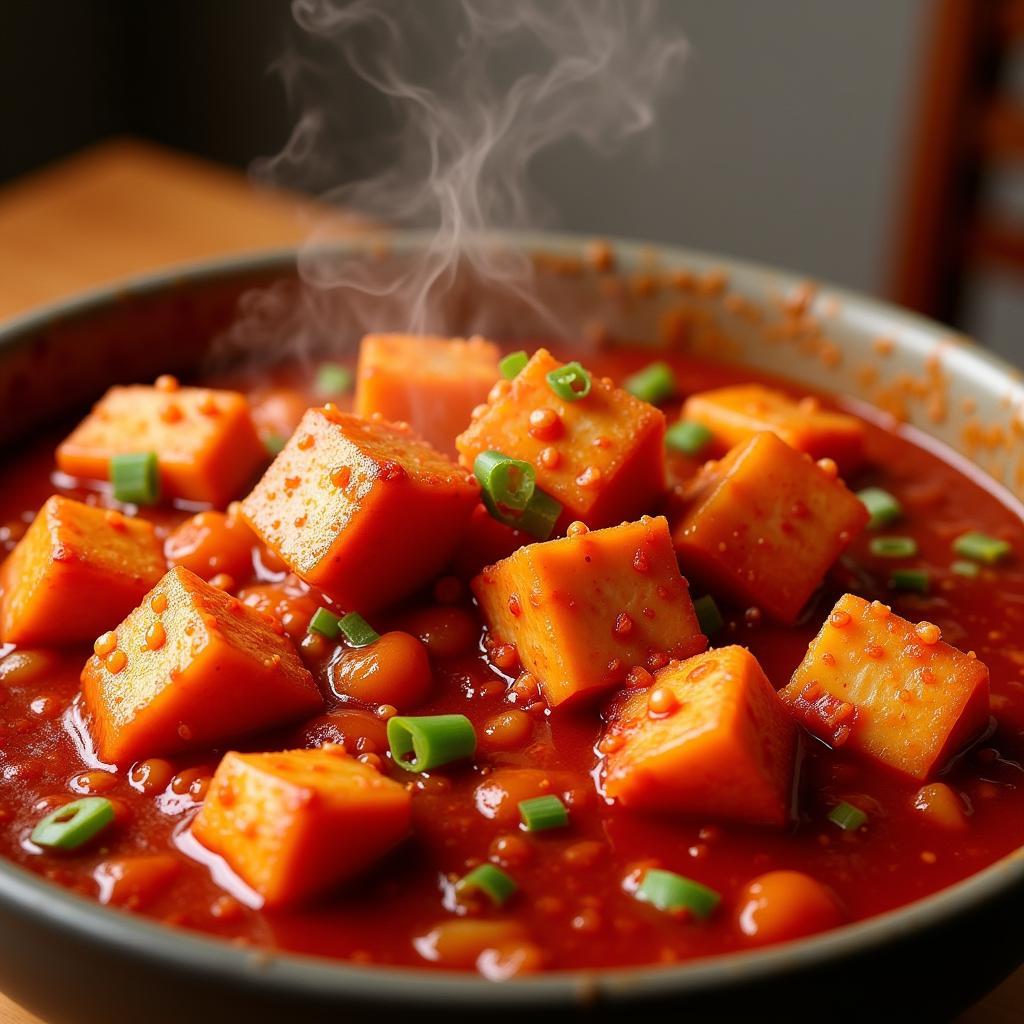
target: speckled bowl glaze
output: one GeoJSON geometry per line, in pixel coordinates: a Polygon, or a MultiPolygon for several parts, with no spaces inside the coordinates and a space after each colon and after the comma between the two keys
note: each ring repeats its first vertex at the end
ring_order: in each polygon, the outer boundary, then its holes
{"type": "MultiPolygon", "coordinates": [[[[0,988],[52,1024],[104,1024],[357,1019],[500,1019],[547,1011],[566,1017],[611,1019],[651,1012],[681,1014],[688,1020],[862,1020],[868,1018],[948,1019],[1024,961],[1024,849],[962,883],[897,911],[801,942],[669,967],[547,974],[506,984],[489,983],[472,975],[356,966],[235,946],[110,910],[58,888],[9,863],[0,862],[0,988]]],[[[1024,388],[1017,372],[949,330],[886,305],[792,275],[701,253],[628,242],[599,243],[578,237],[500,235],[487,244],[518,254],[533,276],[524,288],[483,282],[469,269],[457,274],[431,314],[430,326],[450,333],[550,337],[557,332],[595,346],[610,337],[744,364],[862,401],[869,415],[896,417],[976,466],[1009,503],[1024,498],[1024,388]]],[[[429,239],[411,234],[354,241],[315,254],[285,251],[225,260],[147,277],[42,309],[0,327],[0,442],[10,446],[45,423],[72,416],[111,383],[193,371],[205,362],[280,356],[282,338],[307,352],[354,344],[361,328],[403,328],[401,302],[382,298],[368,314],[364,301],[355,317],[345,287],[312,292],[297,281],[297,265],[322,260],[360,261],[383,279],[415,264],[429,239]]]]}

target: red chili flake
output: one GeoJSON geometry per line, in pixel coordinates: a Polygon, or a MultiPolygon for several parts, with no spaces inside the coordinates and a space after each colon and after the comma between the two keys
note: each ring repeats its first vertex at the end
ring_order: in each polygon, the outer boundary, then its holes
{"type": "Polygon", "coordinates": [[[339,489],[344,489],[349,485],[351,478],[351,468],[348,466],[341,466],[332,471],[331,478],[332,484],[339,489]]]}
{"type": "Polygon", "coordinates": [[[549,446],[541,450],[538,456],[538,460],[542,468],[549,470],[555,470],[561,464],[561,454],[555,447],[549,446]]]}
{"type": "Polygon", "coordinates": [[[666,716],[678,709],[679,703],[675,693],[667,686],[658,686],[651,690],[648,696],[648,709],[651,714],[659,716],[666,716]]]}
{"type": "Polygon", "coordinates": [[[123,650],[119,649],[115,649],[106,656],[104,663],[107,671],[114,675],[120,673],[125,667],[127,663],[127,656],[123,650]]]}
{"type": "Polygon", "coordinates": [[[156,389],[166,393],[176,391],[180,386],[178,379],[174,376],[169,374],[159,375],[155,382],[156,389]]]}
{"type": "Polygon", "coordinates": [[[512,593],[508,599],[508,611],[515,617],[520,617],[522,613],[522,609],[518,594],[512,593]]]}
{"type": "Polygon", "coordinates": [[[204,398],[199,404],[198,409],[202,414],[213,417],[218,415],[220,411],[213,396],[208,394],[204,398]]]}
{"type": "Polygon", "coordinates": [[[831,652],[826,651],[822,655],[821,660],[827,667],[834,667],[836,664],[836,660],[834,656],[831,652]]]}
{"type": "Polygon", "coordinates": [[[923,644],[930,646],[935,645],[941,638],[941,631],[938,626],[930,622],[922,621],[917,624],[915,631],[923,644]]]}
{"type": "Polygon", "coordinates": [[[654,678],[652,674],[641,665],[636,665],[629,670],[626,676],[626,686],[630,688],[646,688],[653,684],[654,678]]]}
{"type": "Polygon", "coordinates": [[[845,611],[840,609],[832,612],[829,618],[830,623],[833,627],[841,629],[847,626],[851,621],[851,615],[845,611]]]}
{"type": "Polygon", "coordinates": [[[885,657],[885,649],[880,645],[871,643],[865,645],[864,652],[870,658],[879,660],[885,657]]]}
{"type": "Polygon", "coordinates": [[[575,483],[582,488],[588,488],[597,486],[601,482],[602,476],[601,470],[595,466],[587,466],[576,478],[575,483]]]}
{"type": "Polygon", "coordinates": [[[838,478],[838,467],[836,462],[830,458],[822,458],[817,461],[818,468],[830,479],[834,480],[838,478]]]}
{"type": "Polygon", "coordinates": [[[306,524],[307,520],[307,515],[303,514],[295,518],[293,522],[296,528],[302,528],[306,524]]]}
{"type": "Polygon", "coordinates": [[[603,435],[599,435],[593,439],[592,445],[597,448],[602,450],[610,448],[612,444],[611,440],[607,437],[603,435]]]}
{"type": "Polygon", "coordinates": [[[583,521],[575,521],[570,524],[566,531],[568,537],[577,537],[589,533],[589,528],[583,521]]]}
{"type": "Polygon", "coordinates": [[[151,624],[146,633],[146,647],[150,650],[156,651],[163,647],[166,641],[166,632],[161,622],[156,621],[151,624]]]}
{"type": "Polygon", "coordinates": [[[297,447],[301,450],[307,450],[315,445],[315,440],[313,435],[306,433],[299,438],[297,442],[297,447]]]}
{"type": "Polygon", "coordinates": [[[625,612],[620,612],[617,616],[614,624],[613,631],[618,638],[624,639],[632,634],[634,627],[634,620],[625,612]]]}
{"type": "Polygon", "coordinates": [[[108,631],[98,637],[94,643],[94,653],[101,658],[105,657],[115,650],[117,645],[117,638],[116,633],[112,631],[108,631]]]}
{"type": "Polygon", "coordinates": [[[184,418],[184,414],[179,404],[174,402],[169,402],[161,409],[159,414],[161,419],[165,422],[169,424],[177,423],[184,418]]]}

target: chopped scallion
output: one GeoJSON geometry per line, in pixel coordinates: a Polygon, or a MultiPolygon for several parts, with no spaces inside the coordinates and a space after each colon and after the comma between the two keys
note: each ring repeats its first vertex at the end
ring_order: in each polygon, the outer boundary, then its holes
{"type": "Polygon", "coordinates": [[[509,875],[493,864],[485,863],[475,868],[457,882],[455,888],[458,893],[482,893],[496,906],[502,906],[517,891],[518,885],[509,875]]]}
{"type": "Polygon", "coordinates": [[[626,379],[623,383],[624,389],[640,400],[656,405],[673,396],[678,389],[673,371],[667,363],[660,361],[651,364],[626,379]]]}
{"type": "Polygon", "coordinates": [[[975,562],[967,560],[956,560],[951,564],[950,569],[954,574],[969,578],[974,578],[978,577],[980,573],[980,566],[975,562]]]}
{"type": "Polygon", "coordinates": [[[701,631],[706,636],[710,636],[719,631],[724,625],[724,619],[712,595],[705,595],[692,602],[701,631]]]}
{"type": "Polygon", "coordinates": [[[115,499],[122,502],[140,505],[151,505],[156,503],[159,497],[159,479],[157,454],[152,452],[113,455],[110,460],[110,478],[115,499]]]}
{"type": "Polygon", "coordinates": [[[504,378],[510,380],[515,378],[528,363],[528,356],[525,351],[519,350],[505,356],[499,363],[499,371],[504,378]]]}
{"type": "Polygon", "coordinates": [[[652,868],[647,870],[636,892],[637,899],[648,903],[662,911],[672,913],[687,911],[701,919],[709,917],[719,904],[721,897],[717,892],[699,883],[670,871],[652,868]]]}
{"type": "Polygon", "coordinates": [[[560,798],[553,793],[521,801],[518,805],[523,826],[527,832],[534,832],[565,827],[569,821],[568,809],[560,798]]]}
{"type": "Polygon", "coordinates": [[[337,616],[324,607],[319,607],[313,615],[308,626],[308,631],[317,633],[331,640],[337,639],[341,633],[340,622],[337,616]]]}
{"type": "Polygon", "coordinates": [[[498,508],[521,512],[526,509],[535,491],[536,475],[534,467],[526,462],[511,458],[492,450],[479,453],[474,462],[474,473],[484,492],[498,508]]]}
{"type": "Polygon", "coordinates": [[[679,420],[667,429],[665,437],[666,446],[671,450],[693,457],[698,457],[708,446],[714,437],[711,430],[703,424],[695,421],[679,420]]]}
{"type": "Polygon", "coordinates": [[[485,506],[492,517],[508,526],[522,531],[542,541],[549,538],[562,512],[561,504],[545,492],[536,487],[525,508],[518,514],[502,509],[492,500],[487,492],[483,491],[481,496],[485,506]]]}
{"type": "Polygon", "coordinates": [[[318,368],[315,375],[314,388],[318,397],[325,398],[335,397],[349,391],[353,384],[353,373],[348,367],[338,363],[324,362],[318,368]]]}
{"type": "Polygon", "coordinates": [[[877,557],[888,558],[906,558],[916,556],[918,549],[916,541],[910,537],[877,537],[871,539],[869,546],[871,554],[877,557]]]}
{"type": "Polygon", "coordinates": [[[828,820],[845,831],[856,831],[868,822],[868,817],[866,813],[856,806],[844,801],[834,806],[828,815],[828,820]]]}
{"type": "Polygon", "coordinates": [[[40,820],[31,833],[31,841],[41,847],[49,849],[72,850],[82,846],[112,824],[115,816],[114,807],[109,799],[93,796],[77,800],[56,809],[40,820]]]}
{"type": "Polygon", "coordinates": [[[579,362],[573,361],[548,372],[546,378],[548,385],[557,396],[568,402],[574,402],[584,398],[589,394],[592,386],[590,374],[579,362]]]}
{"type": "Polygon", "coordinates": [[[349,612],[338,620],[339,629],[349,644],[355,647],[365,647],[375,642],[380,638],[378,633],[369,625],[363,617],[356,612],[349,612]]]}
{"type": "Polygon", "coordinates": [[[858,492],[856,496],[867,509],[870,516],[867,526],[870,529],[876,529],[894,522],[901,518],[903,512],[901,503],[890,493],[878,487],[869,487],[858,492]]]}
{"type": "Polygon", "coordinates": [[[392,756],[396,764],[409,771],[420,772],[428,771],[451,762],[471,757],[476,751],[476,733],[470,720],[463,714],[448,714],[432,716],[396,716],[387,721],[387,737],[392,756]]]}
{"type": "Polygon", "coordinates": [[[898,590],[926,594],[930,588],[930,578],[927,570],[915,569],[896,569],[890,574],[889,581],[890,588],[898,590]]]}
{"type": "Polygon", "coordinates": [[[1011,544],[1007,541],[989,536],[980,532],[973,531],[964,534],[954,540],[952,548],[956,554],[969,559],[991,565],[996,564],[1010,554],[1012,550],[1011,544]]]}

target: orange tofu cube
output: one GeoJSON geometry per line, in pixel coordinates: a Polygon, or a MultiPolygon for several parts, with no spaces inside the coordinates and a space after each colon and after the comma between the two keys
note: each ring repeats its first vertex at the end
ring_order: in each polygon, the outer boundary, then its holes
{"type": "Polygon", "coordinates": [[[733,646],[708,651],[682,662],[674,662],[657,672],[651,689],[628,691],[614,707],[604,741],[603,786],[605,794],[627,808],[782,827],[789,821],[793,804],[796,731],[785,709],[754,656],[743,647],[733,646]]]}
{"type": "Polygon", "coordinates": [[[665,490],[664,449],[665,419],[661,411],[614,386],[610,380],[593,377],[590,394],[573,402],[559,398],[546,379],[548,373],[564,365],[540,348],[514,380],[498,382],[483,411],[456,440],[462,464],[472,469],[476,456],[490,449],[535,466],[537,486],[561,503],[563,512],[556,528],[563,530],[577,519],[594,529],[633,519],[648,511],[665,490]]]}
{"type": "Polygon", "coordinates": [[[474,478],[404,427],[340,413],[331,405],[308,410],[295,433],[242,505],[242,514],[257,534],[297,575],[334,598],[344,609],[368,613],[404,598],[432,580],[451,560],[469,517],[479,501],[479,488],[474,478]]]}
{"type": "Polygon", "coordinates": [[[684,573],[700,579],[708,588],[742,603],[758,606],[779,621],[792,624],[837,557],[867,524],[868,510],[839,480],[771,433],[761,433],[733,449],[722,461],[709,465],[695,481],[672,534],[684,573]]]}
{"type": "Polygon", "coordinates": [[[816,397],[796,400],[782,392],[755,384],[719,388],[692,395],[683,406],[681,418],[702,423],[713,432],[720,454],[764,431],[773,432],[792,447],[816,459],[828,457],[835,461],[843,474],[852,473],[864,460],[865,428],[862,422],[852,416],[824,408],[816,397]]]}
{"type": "Polygon", "coordinates": [[[112,387],[56,451],[58,469],[74,477],[96,480],[109,480],[111,457],[121,454],[153,452],[157,454],[162,497],[208,503],[222,507],[241,493],[267,459],[266,449],[257,434],[246,397],[234,391],[187,387],[165,388],[137,385],[112,387]]]}
{"type": "Polygon", "coordinates": [[[82,694],[96,751],[103,761],[121,765],[148,757],[211,747],[321,712],[323,703],[319,689],[292,646],[270,619],[180,566],[171,569],[115,630],[100,637],[81,677],[82,694]]]}
{"type": "Polygon", "coordinates": [[[23,645],[56,646],[92,642],[98,634],[115,626],[162,576],[166,568],[161,546],[151,523],[54,495],[48,499],[1,569],[3,594],[0,606],[0,630],[3,642],[23,645]]]}
{"type": "Polygon", "coordinates": [[[523,547],[504,560],[486,568],[471,584],[492,636],[515,645],[522,665],[537,678],[549,704],[555,706],[622,684],[631,668],[644,665],[653,657],[683,658],[705,649],[708,642],[700,630],[685,579],[680,575],[665,518],[644,517],[640,521],[523,547]]]}
{"type": "Polygon", "coordinates": [[[914,624],[891,612],[887,606],[846,593],[836,604],[781,696],[795,718],[828,745],[850,749],[921,781],[942,767],[954,753],[983,732],[989,723],[989,674],[986,665],[940,640],[938,628],[930,623],[914,624]]]}
{"type": "Polygon", "coordinates": [[[221,856],[238,876],[262,897],[266,907],[295,906],[356,877],[393,848],[409,832],[411,820],[411,794],[405,787],[346,754],[341,747],[331,746],[317,749],[253,754],[227,753],[218,768],[201,809],[191,826],[193,835],[204,846],[221,856]]]}
{"type": "Polygon", "coordinates": [[[357,368],[354,412],[366,419],[377,413],[386,420],[408,422],[416,432],[440,451],[452,456],[456,455],[455,438],[469,425],[471,410],[485,401],[491,388],[499,379],[499,350],[496,345],[479,337],[467,339],[395,334],[375,334],[364,337],[361,343],[357,368]]]}

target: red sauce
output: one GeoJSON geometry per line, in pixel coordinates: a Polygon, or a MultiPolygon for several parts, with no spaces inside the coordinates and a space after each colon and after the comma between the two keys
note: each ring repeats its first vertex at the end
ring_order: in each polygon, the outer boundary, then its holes
{"type": "MultiPolygon", "coordinates": [[[[918,899],[976,872],[1024,842],[1024,647],[1024,574],[1015,560],[972,579],[950,573],[950,540],[970,528],[1006,539],[1024,553],[1024,526],[1008,498],[983,486],[936,450],[890,424],[871,422],[868,426],[868,470],[848,481],[852,488],[878,484],[897,496],[907,512],[898,532],[913,536],[935,583],[930,596],[892,593],[885,584],[892,563],[872,557],[864,534],[835,567],[799,626],[781,627],[741,608],[725,609],[727,626],[716,642],[748,645],[776,687],[786,684],[833,601],[846,590],[884,600],[907,619],[936,622],[949,644],[975,651],[991,670],[993,733],[961,756],[941,777],[966,808],[966,827],[957,832],[933,823],[914,806],[920,785],[804,736],[798,822],[785,832],[629,814],[601,800],[591,778],[602,723],[592,709],[552,713],[512,687],[515,678],[496,669],[482,652],[482,626],[465,588],[444,580],[420,601],[376,623],[377,629],[404,628],[426,639],[434,661],[434,696],[417,714],[457,711],[470,716],[481,738],[481,752],[471,765],[445,768],[414,781],[415,836],[362,881],[303,911],[265,913],[224,892],[185,834],[220,755],[152,759],[122,773],[107,774],[88,761],[68,728],[86,650],[8,654],[0,663],[0,764],[5,796],[0,812],[0,853],[59,884],[173,924],[252,944],[371,963],[430,966],[428,933],[451,916],[451,881],[490,856],[513,871],[521,891],[504,910],[482,910],[480,917],[518,921],[540,955],[491,973],[669,962],[750,947],[759,914],[771,940],[800,934],[802,925],[763,903],[776,891],[807,898],[809,914],[824,924],[862,919],[918,899]],[[571,828],[532,837],[479,811],[476,787],[508,769],[544,770],[571,802],[571,828]],[[32,852],[25,839],[40,817],[59,803],[86,791],[113,799],[119,820],[99,846],[69,857],[32,852]],[[680,921],[640,903],[627,891],[630,873],[652,864],[676,871],[722,893],[722,906],[707,922],[680,921]],[[162,858],[148,864],[157,880],[112,883],[111,860],[145,854],[162,858]],[[827,820],[828,809],[844,798],[870,810],[869,828],[845,833],[827,820]],[[838,910],[824,897],[779,871],[804,871],[836,894],[838,910]]],[[[330,685],[329,645],[310,641],[304,650],[331,707],[354,712],[251,742],[254,750],[345,738],[352,753],[384,757],[381,720],[338,697],[330,685]]],[[[0,501],[0,521],[8,550],[41,503],[53,492],[51,441],[8,461],[0,501]]],[[[235,545],[226,583],[236,591],[257,585],[298,640],[315,605],[265,552],[254,552],[257,569],[244,578],[235,545]]],[[[676,359],[676,373],[688,392],[751,379],[737,370],[676,359]]],[[[590,358],[593,371],[620,379],[646,362],[642,353],[612,352],[590,358]]],[[[152,516],[168,532],[185,514],[165,510],[152,516]]],[[[71,495],[94,502],[98,497],[72,488],[71,495]]]]}

